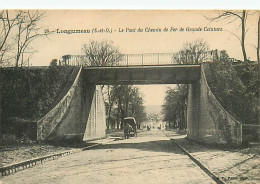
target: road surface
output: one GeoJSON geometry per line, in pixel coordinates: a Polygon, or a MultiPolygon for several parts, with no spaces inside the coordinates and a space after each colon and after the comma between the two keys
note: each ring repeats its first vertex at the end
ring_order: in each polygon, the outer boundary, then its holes
{"type": "Polygon", "coordinates": [[[54,160],[45,163],[10,175],[2,178],[0,183],[31,184],[39,183],[44,184],[50,184],[55,183],[64,184],[68,183],[85,184],[159,184],[188,183],[186,184],[198,183],[216,183],[192,161],[167,137],[160,131],[153,130],[140,133],[137,138],[131,137],[130,139],[120,140],[108,143],[98,147],[54,160]]]}

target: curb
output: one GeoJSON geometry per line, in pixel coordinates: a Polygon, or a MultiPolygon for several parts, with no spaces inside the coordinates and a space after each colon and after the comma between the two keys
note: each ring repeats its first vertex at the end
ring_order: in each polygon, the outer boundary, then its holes
{"type": "MultiPolygon", "coordinates": [[[[59,153],[49,155],[41,157],[35,158],[28,160],[20,162],[2,167],[0,167],[0,176],[6,176],[16,172],[24,170],[28,168],[30,168],[38,164],[42,164],[47,161],[53,160],[69,155],[87,150],[93,147],[99,146],[103,144],[104,143],[96,143],[96,144],[85,147],[84,148],[76,149],[71,150],[59,153]]],[[[115,141],[115,139],[114,139],[111,141],[104,142],[106,143],[115,141]]]]}
{"type": "Polygon", "coordinates": [[[183,147],[179,144],[173,139],[169,139],[172,140],[187,156],[197,165],[209,176],[218,184],[224,184],[226,183],[214,174],[200,162],[194,157],[183,147]]]}
{"type": "MultiPolygon", "coordinates": [[[[170,138],[170,140],[174,142],[189,158],[197,165],[209,176],[218,184],[224,184],[226,183],[214,174],[200,162],[194,157],[183,147],[174,140],[175,139],[170,138]]],[[[168,137],[167,134],[162,131],[165,136],[168,137]]]]}

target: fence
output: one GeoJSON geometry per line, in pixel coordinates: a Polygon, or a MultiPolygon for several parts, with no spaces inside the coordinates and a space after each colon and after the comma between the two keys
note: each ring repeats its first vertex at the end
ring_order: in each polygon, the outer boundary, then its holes
{"type": "MultiPolygon", "coordinates": [[[[108,63],[105,62],[100,64],[94,64],[88,59],[91,58],[98,58],[106,60],[107,58],[96,55],[89,57],[85,55],[66,55],[62,56],[62,60],[59,65],[85,66],[130,66],[161,65],[166,65],[187,64],[196,64],[195,59],[191,54],[181,55],[178,53],[146,53],[144,54],[126,54],[110,56],[110,58],[117,58],[114,62],[108,63]],[[185,61],[187,62],[182,62],[185,61]]],[[[203,53],[197,53],[197,60],[204,62],[212,62],[213,60],[213,51],[207,51],[203,53]]]]}

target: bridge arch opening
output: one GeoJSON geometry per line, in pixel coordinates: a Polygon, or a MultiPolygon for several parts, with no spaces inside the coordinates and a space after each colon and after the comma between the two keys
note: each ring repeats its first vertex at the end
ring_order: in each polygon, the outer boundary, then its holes
{"type": "MultiPolygon", "coordinates": [[[[121,66],[99,67],[87,67],[83,68],[83,77],[86,86],[111,85],[136,85],[140,86],[151,85],[159,87],[161,85],[169,85],[184,84],[194,86],[199,86],[200,74],[200,65],[162,65],[160,66],[126,66],[128,67],[121,66]]],[[[199,109],[192,105],[185,113],[185,125],[189,124],[188,121],[193,121],[192,124],[198,124],[199,118],[196,116],[199,116],[199,109]],[[195,116],[197,117],[188,118],[188,116],[195,116]],[[186,113],[189,111],[191,113],[186,113]]],[[[194,100],[189,100],[194,103],[198,103],[200,102],[195,100],[199,98],[199,91],[192,91],[197,93],[190,96],[194,100]]],[[[197,126],[190,127],[186,127],[192,129],[198,128],[197,126]]],[[[156,94],[153,94],[153,99],[156,99],[156,94]]],[[[197,132],[197,130],[194,130],[191,132],[197,132]]],[[[197,135],[192,135],[193,136],[199,136],[197,135]]],[[[173,127],[172,125],[169,126],[173,127]]]]}

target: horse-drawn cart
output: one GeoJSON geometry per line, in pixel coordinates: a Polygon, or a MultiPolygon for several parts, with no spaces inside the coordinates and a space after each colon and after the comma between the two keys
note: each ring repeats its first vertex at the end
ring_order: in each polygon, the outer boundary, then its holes
{"type": "Polygon", "coordinates": [[[136,137],[137,137],[137,127],[135,119],[132,117],[126,117],[128,118],[124,118],[124,136],[126,139],[130,137],[132,135],[136,137]]]}

